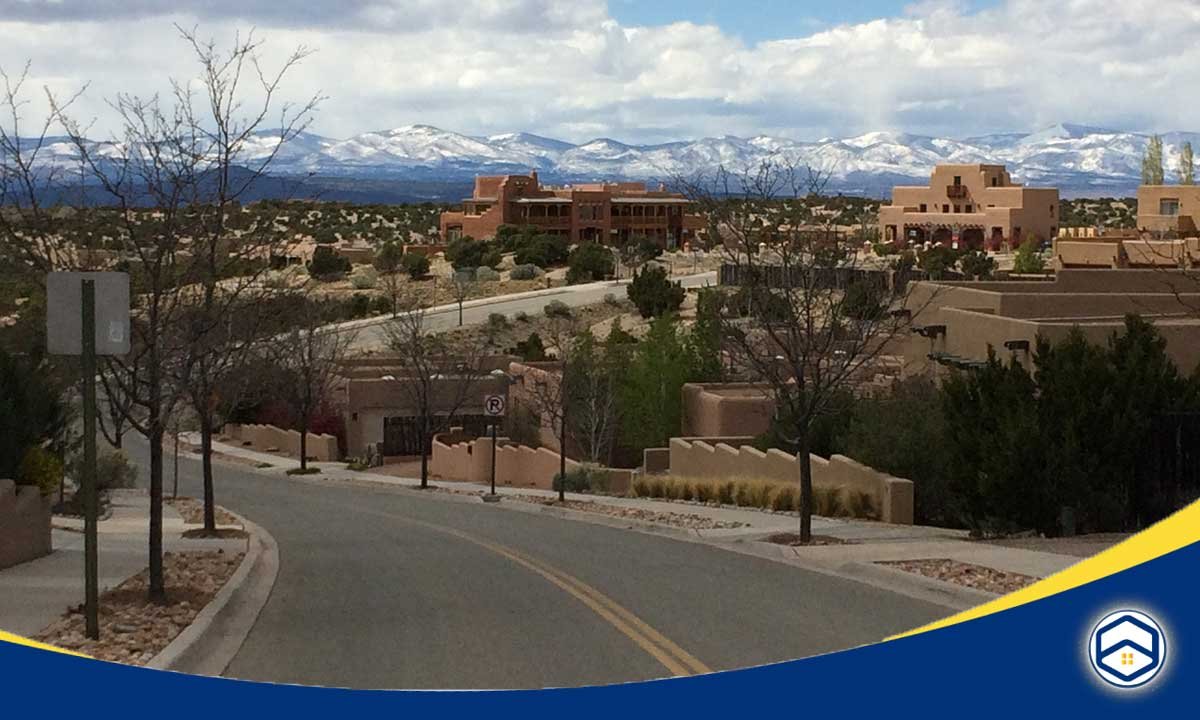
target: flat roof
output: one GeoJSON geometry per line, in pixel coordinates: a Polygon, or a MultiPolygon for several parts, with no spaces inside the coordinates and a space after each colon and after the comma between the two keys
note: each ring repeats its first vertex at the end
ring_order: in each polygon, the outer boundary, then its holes
{"type": "Polygon", "coordinates": [[[610,201],[614,203],[658,204],[691,204],[690,200],[683,198],[664,198],[642,197],[613,197],[610,201]]]}
{"type": "Polygon", "coordinates": [[[571,203],[573,199],[558,197],[545,197],[543,198],[520,198],[515,201],[516,203],[525,204],[537,203],[542,204],[567,203],[571,203]]]}

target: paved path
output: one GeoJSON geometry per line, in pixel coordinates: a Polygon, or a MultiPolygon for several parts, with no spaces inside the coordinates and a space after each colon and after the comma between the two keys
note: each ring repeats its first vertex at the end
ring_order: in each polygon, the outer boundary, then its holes
{"type": "MultiPolygon", "coordinates": [[[[81,604],[84,599],[84,539],[81,520],[56,517],[53,521],[53,551],[50,555],[0,571],[0,629],[26,636],[36,633],[64,614],[69,607],[81,604]]],[[[98,524],[98,567],[100,592],[113,587],[147,567],[149,499],[144,493],[113,492],[110,516],[98,524]]],[[[164,548],[169,551],[200,548],[233,547],[245,541],[203,540],[184,540],[180,536],[186,526],[174,508],[164,505],[164,548]]]]}
{"type": "MultiPolygon", "coordinates": [[[[548,687],[628,681],[767,663],[857,646],[950,614],[950,609],[857,582],[690,542],[533,513],[521,513],[454,496],[417,493],[383,485],[315,481],[218,463],[217,500],[271,531],[280,547],[280,572],[271,598],[227,674],[239,678],[358,687],[548,687]]],[[[199,494],[198,461],[181,458],[181,492],[199,494]]],[[[128,443],[138,464],[145,464],[146,444],[135,437],[128,443]]]]}
{"type": "MultiPolygon", "coordinates": [[[[625,297],[628,280],[600,282],[477,299],[464,303],[463,318],[464,324],[476,324],[485,322],[490,314],[499,313],[511,316],[519,312],[525,312],[531,315],[542,313],[545,305],[552,301],[559,301],[574,307],[601,303],[606,295],[612,294],[620,298],[625,297]]],[[[354,343],[356,351],[377,350],[385,348],[388,340],[385,328],[390,321],[386,316],[352,321],[339,324],[337,328],[355,333],[354,343]]],[[[427,324],[432,329],[450,329],[458,324],[458,304],[447,304],[426,309],[427,324]]],[[[677,276],[672,278],[688,288],[716,285],[717,276],[714,271],[700,274],[677,276]]]]}

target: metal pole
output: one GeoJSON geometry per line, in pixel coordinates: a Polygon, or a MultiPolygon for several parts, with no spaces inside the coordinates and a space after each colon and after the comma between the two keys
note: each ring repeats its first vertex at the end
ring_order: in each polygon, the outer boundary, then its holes
{"type": "Polygon", "coordinates": [[[177,423],[174,429],[174,446],[173,469],[173,486],[172,499],[176,499],[178,495],[179,441],[179,429],[177,423]]]}
{"type": "Polygon", "coordinates": [[[491,431],[491,437],[492,441],[491,446],[491,495],[496,495],[496,450],[497,428],[497,422],[493,421],[491,431]]]}
{"type": "Polygon", "coordinates": [[[93,280],[84,279],[81,286],[82,308],[82,354],[84,459],[82,471],[82,488],[84,495],[85,535],[85,606],[86,636],[93,640],[99,640],[98,605],[97,500],[96,475],[96,399],[95,378],[96,370],[95,337],[95,289],[93,280]]]}

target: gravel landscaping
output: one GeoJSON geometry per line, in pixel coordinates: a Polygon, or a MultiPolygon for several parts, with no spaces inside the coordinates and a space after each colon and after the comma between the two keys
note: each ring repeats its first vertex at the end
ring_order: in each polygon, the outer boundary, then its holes
{"type": "Polygon", "coordinates": [[[1006,594],[1020,589],[1037,582],[1038,578],[1017,573],[1008,572],[948,559],[923,559],[925,560],[884,561],[877,564],[894,567],[909,572],[995,594],[1006,594]]]}
{"type": "Polygon", "coordinates": [[[730,529],[745,527],[745,523],[734,521],[721,521],[693,514],[669,513],[588,501],[569,500],[561,502],[555,498],[532,495],[506,495],[505,498],[542,505],[607,515],[626,519],[650,522],[697,530],[730,529]]]}
{"type": "Polygon", "coordinates": [[[63,617],[33,637],[37,640],[104,660],[143,666],[184,630],[213,598],[238,567],[245,553],[216,550],[164,554],[164,570],[168,602],[160,605],[147,601],[148,571],[144,571],[100,595],[100,641],[85,638],[85,620],[82,606],[74,607],[63,617]]]}
{"type": "MultiPolygon", "coordinates": [[[[166,499],[165,502],[179,513],[186,524],[203,524],[204,520],[203,515],[204,506],[201,500],[188,497],[179,497],[172,499],[166,499]]],[[[218,525],[241,525],[240,521],[221,506],[216,506],[215,511],[215,520],[218,525]]]]}

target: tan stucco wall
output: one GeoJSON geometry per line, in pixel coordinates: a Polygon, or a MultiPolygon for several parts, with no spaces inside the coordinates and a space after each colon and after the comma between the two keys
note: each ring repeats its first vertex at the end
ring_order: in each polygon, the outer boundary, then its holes
{"type": "Polygon", "coordinates": [[[1137,223],[1139,229],[1151,232],[1175,232],[1185,235],[1194,235],[1196,231],[1196,224],[1200,217],[1200,186],[1164,185],[1143,185],[1138,188],[1138,208],[1137,223]],[[1165,215],[1160,213],[1163,199],[1173,199],[1179,201],[1179,210],[1177,215],[1165,215]]]}
{"type": "MultiPolygon", "coordinates": [[[[721,442],[711,443],[696,439],[673,438],[670,443],[670,474],[685,477],[708,478],[740,478],[759,479],[790,484],[799,482],[799,464],[793,455],[774,449],[764,452],[747,445],[736,446],[721,442]]],[[[870,495],[882,521],[900,524],[913,524],[913,490],[911,481],[886,475],[842,455],[835,455],[828,459],[810,455],[814,487],[847,492],[861,492],[870,495]]]]}
{"type": "Polygon", "coordinates": [[[765,386],[743,383],[686,383],[682,390],[682,414],[681,431],[684,436],[710,437],[758,435],[768,431],[774,411],[775,403],[765,386]]]}
{"type": "MultiPolygon", "coordinates": [[[[293,430],[285,430],[271,425],[249,424],[242,425],[230,423],[225,425],[222,431],[223,435],[243,445],[262,451],[272,447],[298,458],[300,451],[300,432],[293,430]]],[[[307,453],[309,457],[318,461],[337,461],[340,455],[336,436],[327,434],[309,433],[307,437],[307,453]]]]}
{"type": "MultiPolygon", "coordinates": [[[[546,448],[531,448],[513,443],[506,438],[497,438],[496,455],[496,486],[517,487],[529,487],[548,490],[553,488],[553,479],[559,473],[560,461],[559,454],[546,448]]],[[[434,438],[430,466],[430,473],[444,480],[488,484],[491,477],[491,438],[481,438],[469,441],[461,440],[449,435],[439,435],[434,438]]],[[[600,468],[608,474],[608,493],[623,494],[629,489],[632,471],[612,468],[600,468]]],[[[578,469],[581,464],[568,458],[565,463],[568,472],[578,469]]]]}
{"type": "Polygon", "coordinates": [[[0,569],[8,567],[49,554],[52,550],[51,521],[51,499],[43,496],[38,488],[33,486],[17,486],[13,480],[0,479],[0,569]]]}

